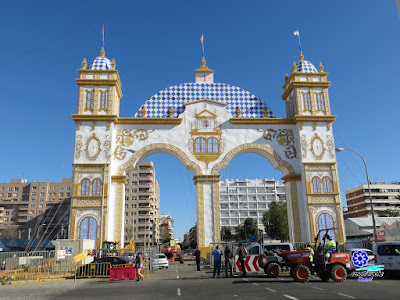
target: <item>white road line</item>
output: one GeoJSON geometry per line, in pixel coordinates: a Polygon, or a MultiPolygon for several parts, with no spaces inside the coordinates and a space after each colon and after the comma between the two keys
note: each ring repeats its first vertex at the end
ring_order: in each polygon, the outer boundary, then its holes
{"type": "Polygon", "coordinates": [[[241,278],[245,281],[247,281],[249,280],[245,278],[241,278]]]}
{"type": "Polygon", "coordinates": [[[181,292],[180,288],[177,288],[177,295],[180,296],[181,296],[181,292]]]}
{"type": "Polygon", "coordinates": [[[266,287],[265,289],[270,291],[273,292],[278,292],[276,290],[266,287]]]}
{"type": "Polygon", "coordinates": [[[284,294],[283,296],[284,296],[290,299],[295,300],[300,300],[298,298],[288,295],[284,294]]]}
{"type": "Polygon", "coordinates": [[[373,283],[380,284],[381,284],[381,282],[373,280],[369,282],[373,283]]]}
{"type": "Polygon", "coordinates": [[[177,279],[179,279],[179,275],[177,275],[177,279]]]}
{"type": "Polygon", "coordinates": [[[337,293],[338,295],[346,297],[353,299],[356,299],[356,297],[344,294],[340,293],[337,293]]]}
{"type": "Polygon", "coordinates": [[[280,277],[279,280],[283,280],[285,279],[280,277]]]}
{"type": "Polygon", "coordinates": [[[322,290],[321,291],[325,289],[323,289],[318,287],[310,286],[310,287],[318,290],[322,290]]]}
{"type": "Polygon", "coordinates": [[[253,283],[253,285],[259,286],[259,284],[257,283],[253,283]]]}
{"type": "Polygon", "coordinates": [[[302,283],[296,282],[297,285],[304,285],[302,283]]]}

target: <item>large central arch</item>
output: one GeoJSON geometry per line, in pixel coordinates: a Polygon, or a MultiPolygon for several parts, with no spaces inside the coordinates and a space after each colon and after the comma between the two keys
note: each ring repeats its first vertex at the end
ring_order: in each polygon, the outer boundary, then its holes
{"type": "Polygon", "coordinates": [[[194,172],[197,195],[197,231],[198,245],[205,246],[220,240],[219,185],[220,176],[219,172],[227,166],[233,157],[246,152],[257,153],[269,160],[275,168],[281,171],[286,188],[290,234],[290,240],[296,242],[310,242],[323,223],[321,218],[332,220],[339,229],[336,233],[338,242],[344,242],[343,221],[331,123],[336,119],[330,113],[328,90],[330,83],[321,63],[319,71],[301,55],[299,62],[293,66],[292,72],[285,80],[282,97],[286,106],[286,118],[276,118],[265,104],[249,92],[237,87],[222,83],[214,83],[214,71],[207,67],[204,59],[201,67],[195,71],[195,83],[178,84],[162,90],[145,102],[132,118],[119,118],[119,103],[122,97],[121,84],[115,64],[107,59],[103,50],[100,56],[87,67],[85,59],[77,81],[79,88],[78,109],[73,118],[77,125],[74,166],[74,188],[71,215],[71,238],[77,238],[82,221],[89,216],[102,226],[97,235],[103,232],[102,240],[114,240],[123,241],[123,230],[125,173],[148,155],[161,152],[171,154],[180,160],[186,168],[194,172]],[[104,193],[100,195],[84,195],[80,194],[82,182],[86,178],[101,178],[104,193]]]}

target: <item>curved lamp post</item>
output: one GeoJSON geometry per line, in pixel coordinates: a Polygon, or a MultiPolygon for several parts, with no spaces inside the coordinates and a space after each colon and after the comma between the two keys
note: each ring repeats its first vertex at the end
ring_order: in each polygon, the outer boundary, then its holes
{"type": "Polygon", "coordinates": [[[366,173],[367,180],[369,193],[369,197],[371,209],[371,211],[373,226],[374,241],[376,244],[377,240],[377,235],[375,219],[371,193],[370,182],[368,172],[367,165],[364,159],[360,153],[352,149],[348,148],[336,148],[335,150],[336,152],[340,152],[344,150],[348,150],[353,152],[359,155],[359,156],[362,160],[364,164],[366,173]]]}
{"type": "Polygon", "coordinates": [[[109,161],[115,154],[124,150],[125,150],[131,153],[135,153],[136,152],[135,150],[127,149],[124,149],[120,150],[117,150],[109,156],[104,165],[103,177],[102,190],[101,209],[100,228],[100,237],[99,242],[100,240],[99,247],[100,251],[102,249],[103,237],[103,216],[104,204],[104,200],[106,172],[106,167],[109,161]]]}

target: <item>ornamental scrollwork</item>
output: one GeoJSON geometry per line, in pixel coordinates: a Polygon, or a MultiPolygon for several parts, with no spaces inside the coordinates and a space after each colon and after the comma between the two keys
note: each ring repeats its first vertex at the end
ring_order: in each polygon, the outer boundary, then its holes
{"type": "Polygon", "coordinates": [[[272,140],[272,139],[276,139],[278,143],[279,144],[286,147],[287,151],[284,151],[286,156],[288,159],[292,159],[297,157],[297,151],[294,145],[294,137],[293,130],[291,129],[280,129],[276,130],[272,129],[258,129],[259,132],[263,132],[263,137],[267,140],[273,141],[272,140]]]}
{"type": "Polygon", "coordinates": [[[77,135],[76,139],[75,148],[75,158],[78,159],[80,158],[81,148],[82,150],[83,144],[82,139],[82,135],[77,135]]]}
{"type": "Polygon", "coordinates": [[[117,146],[115,152],[115,158],[119,160],[123,160],[126,156],[127,151],[124,148],[133,144],[134,140],[142,141],[146,140],[149,136],[149,132],[150,133],[154,132],[154,129],[147,130],[145,129],[129,130],[131,129],[119,129],[118,131],[117,129],[116,142],[117,146]]]}
{"type": "Polygon", "coordinates": [[[306,138],[306,136],[304,135],[302,135],[301,138],[302,155],[302,158],[306,158],[307,156],[307,152],[308,144],[306,138]]]}
{"type": "Polygon", "coordinates": [[[105,135],[105,140],[103,144],[104,150],[104,154],[107,159],[111,154],[111,138],[108,134],[106,137],[105,135]]]}
{"type": "Polygon", "coordinates": [[[332,136],[328,135],[326,138],[327,139],[327,143],[326,143],[328,151],[329,151],[329,156],[332,158],[334,158],[334,144],[332,136]]]}

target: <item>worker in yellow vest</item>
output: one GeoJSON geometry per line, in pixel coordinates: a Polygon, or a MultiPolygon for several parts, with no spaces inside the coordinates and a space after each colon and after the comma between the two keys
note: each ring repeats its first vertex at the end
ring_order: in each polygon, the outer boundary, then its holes
{"type": "Polygon", "coordinates": [[[325,260],[329,260],[330,257],[332,253],[336,253],[337,251],[336,247],[336,243],[328,234],[327,237],[328,241],[326,243],[325,241],[324,247],[326,252],[325,256],[325,260]]]}

